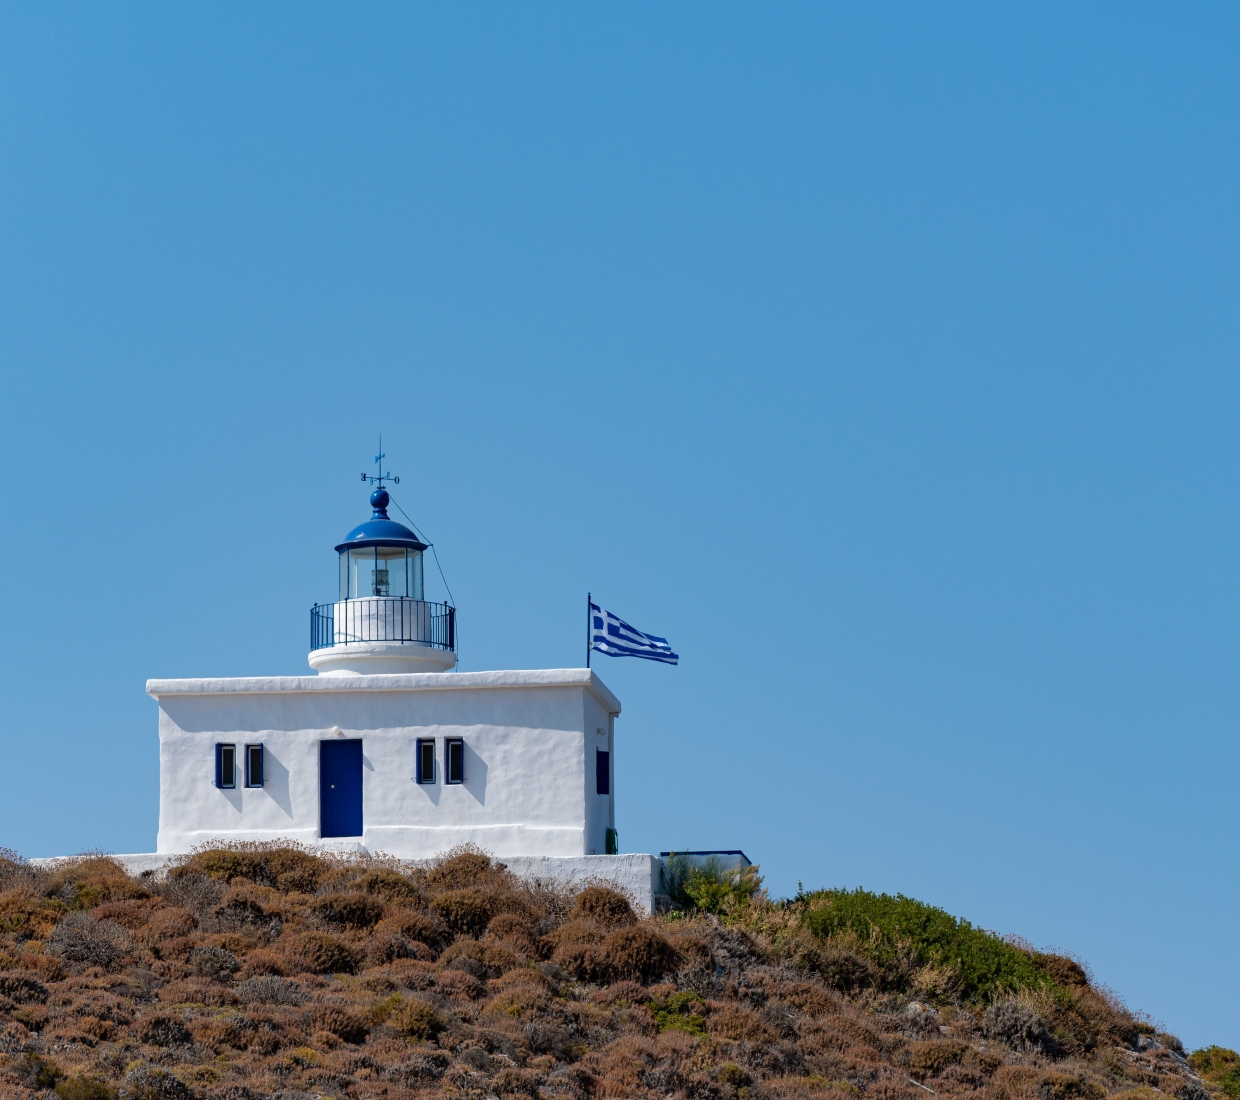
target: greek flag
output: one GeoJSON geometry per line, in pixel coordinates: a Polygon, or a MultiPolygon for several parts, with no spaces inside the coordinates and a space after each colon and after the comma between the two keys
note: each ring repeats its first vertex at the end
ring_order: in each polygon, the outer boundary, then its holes
{"type": "Polygon", "coordinates": [[[613,614],[590,602],[591,638],[591,649],[608,655],[636,657],[674,665],[678,664],[678,655],[672,651],[666,639],[644,633],[634,628],[613,614]]]}

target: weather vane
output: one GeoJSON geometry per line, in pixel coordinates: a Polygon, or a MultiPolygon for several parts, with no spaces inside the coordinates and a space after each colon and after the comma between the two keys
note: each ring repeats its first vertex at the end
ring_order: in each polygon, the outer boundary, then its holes
{"type": "Polygon", "coordinates": [[[360,475],[363,482],[377,483],[380,489],[382,489],[384,480],[389,480],[394,484],[399,484],[399,477],[394,476],[389,472],[383,473],[382,462],[386,456],[382,449],[382,438],[380,435],[379,449],[380,453],[374,459],[379,471],[377,475],[369,475],[364,472],[360,475]]]}

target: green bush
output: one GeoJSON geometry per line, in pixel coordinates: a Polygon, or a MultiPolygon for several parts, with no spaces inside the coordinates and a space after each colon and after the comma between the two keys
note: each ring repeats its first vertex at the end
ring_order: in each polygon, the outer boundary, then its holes
{"type": "Polygon", "coordinates": [[[55,1091],[60,1100],[116,1100],[119,1092],[98,1079],[84,1076],[72,1076],[58,1082],[55,1087],[55,1091]]]}
{"type": "Polygon", "coordinates": [[[738,909],[746,908],[751,900],[761,892],[762,882],[756,864],[740,868],[724,868],[717,856],[711,856],[699,864],[683,854],[673,853],[664,865],[664,884],[672,901],[688,910],[723,915],[738,909]]]}
{"type": "Polygon", "coordinates": [[[651,1002],[650,1006],[660,1031],[677,1030],[696,1036],[706,1037],[705,1019],[701,1013],[704,1004],[700,996],[691,991],[683,991],[651,1002]]]}
{"type": "Polygon", "coordinates": [[[1240,1056],[1233,1050],[1216,1046],[1195,1051],[1188,1059],[1191,1066],[1199,1075],[1220,1089],[1233,1100],[1240,1100],[1240,1056]]]}
{"type": "Polygon", "coordinates": [[[892,896],[860,890],[823,890],[798,897],[805,904],[804,925],[818,937],[855,949],[870,959],[880,971],[880,982],[888,988],[899,988],[909,983],[908,967],[934,966],[957,974],[961,999],[976,1002],[991,1000],[1000,990],[1051,989],[1055,982],[1035,961],[1031,954],[940,909],[901,895],[892,896]]]}

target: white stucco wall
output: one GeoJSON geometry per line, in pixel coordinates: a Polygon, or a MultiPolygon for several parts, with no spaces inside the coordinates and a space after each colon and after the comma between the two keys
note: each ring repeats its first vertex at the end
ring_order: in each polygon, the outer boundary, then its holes
{"type": "Polygon", "coordinates": [[[363,834],[358,840],[369,850],[411,859],[426,859],[464,841],[475,843],[499,857],[572,857],[604,852],[604,830],[614,819],[614,777],[611,796],[596,795],[594,748],[614,750],[611,717],[621,705],[592,670],[567,670],[148,681],[147,690],[159,703],[161,782],[158,851],[172,854],[215,839],[292,839],[315,844],[319,839],[319,741],[343,737],[363,740],[363,834]],[[245,744],[263,743],[266,774],[263,788],[218,789],[213,785],[215,743],[245,744]],[[443,783],[444,738],[461,737],[465,745],[465,780],[460,786],[443,783]],[[434,785],[415,783],[414,750],[418,737],[436,741],[437,773],[434,785]]]}

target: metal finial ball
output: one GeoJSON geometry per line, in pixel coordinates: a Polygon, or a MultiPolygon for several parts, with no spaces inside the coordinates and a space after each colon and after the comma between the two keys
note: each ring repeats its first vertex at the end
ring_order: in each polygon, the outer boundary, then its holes
{"type": "Polygon", "coordinates": [[[390,501],[390,497],[388,493],[384,488],[380,487],[371,494],[369,499],[372,506],[377,509],[386,509],[390,501]]]}

